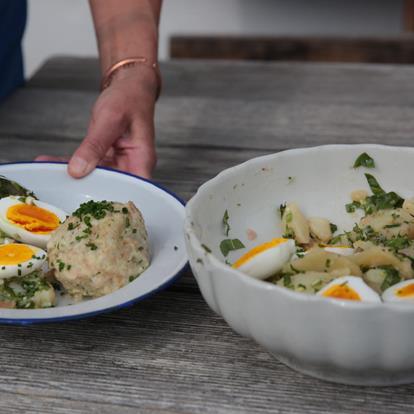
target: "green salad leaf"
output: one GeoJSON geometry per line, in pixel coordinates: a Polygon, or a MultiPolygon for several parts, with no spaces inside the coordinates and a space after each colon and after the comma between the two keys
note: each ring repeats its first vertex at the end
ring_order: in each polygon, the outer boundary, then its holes
{"type": "Polygon", "coordinates": [[[381,285],[381,290],[384,291],[390,287],[401,281],[401,278],[398,270],[391,266],[380,266],[379,268],[385,271],[386,275],[382,284],[381,285]]]}
{"type": "Polygon", "coordinates": [[[351,203],[345,205],[345,208],[348,213],[352,213],[359,209],[363,209],[366,214],[371,214],[379,210],[388,209],[401,208],[405,200],[393,191],[389,192],[384,191],[378,182],[375,177],[370,174],[366,173],[365,176],[373,194],[372,196],[369,196],[365,199],[361,201],[355,201],[351,203]]]}
{"type": "Polygon", "coordinates": [[[220,244],[220,249],[224,257],[228,257],[227,256],[231,250],[232,251],[240,249],[245,248],[244,244],[238,239],[224,239],[220,244]]]}
{"type": "Polygon", "coordinates": [[[229,234],[230,229],[229,218],[228,210],[226,209],[224,213],[222,221],[224,228],[224,232],[227,237],[229,234]]]}
{"type": "Polygon", "coordinates": [[[36,199],[36,198],[35,194],[18,183],[14,181],[10,180],[5,177],[0,175],[0,198],[4,198],[10,196],[19,196],[26,197],[30,196],[36,199]]]}
{"type": "Polygon", "coordinates": [[[353,166],[353,168],[365,167],[368,168],[375,168],[375,163],[373,158],[369,156],[365,151],[364,153],[360,154],[356,160],[353,166]]]}

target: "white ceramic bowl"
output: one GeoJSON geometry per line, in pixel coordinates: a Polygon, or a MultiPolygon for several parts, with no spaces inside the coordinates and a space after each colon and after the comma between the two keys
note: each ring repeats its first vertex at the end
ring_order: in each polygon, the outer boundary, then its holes
{"type": "MultiPolygon", "coordinates": [[[[353,170],[352,166],[359,153],[368,152],[374,159],[378,167],[370,171],[386,190],[395,190],[405,197],[414,195],[414,149],[373,145],[334,145],[292,150],[254,159],[224,171],[202,186],[187,205],[185,227],[187,248],[192,269],[204,298],[211,308],[223,318],[239,334],[253,339],[290,367],[322,379],[349,384],[386,385],[414,382],[414,304],[384,303],[374,304],[335,300],[295,292],[249,277],[226,265],[219,248],[220,241],[225,238],[222,223],[223,212],[227,209],[230,216],[230,237],[242,240],[248,248],[281,234],[278,206],[285,201],[296,201],[307,215],[325,217],[345,229],[350,229],[357,218],[346,213],[344,207],[353,189],[368,189],[363,168],[353,170]],[[259,237],[253,242],[247,240],[246,233],[247,229],[254,229],[259,237]]],[[[231,252],[229,258],[232,263],[242,254],[243,250],[231,252]]]]}

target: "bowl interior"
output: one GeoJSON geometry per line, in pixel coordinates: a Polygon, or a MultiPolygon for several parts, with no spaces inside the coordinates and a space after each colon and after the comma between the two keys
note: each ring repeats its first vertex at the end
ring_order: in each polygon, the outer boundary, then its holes
{"type": "MultiPolygon", "coordinates": [[[[225,238],[222,221],[224,211],[228,210],[230,227],[229,238],[239,238],[247,249],[282,234],[279,205],[286,202],[296,202],[307,217],[322,217],[326,218],[343,230],[351,230],[354,223],[359,220],[359,213],[348,214],[345,210],[345,204],[350,202],[350,194],[353,190],[362,189],[370,191],[364,173],[368,172],[376,177],[383,188],[387,191],[395,190],[403,197],[412,197],[414,193],[414,185],[410,178],[414,173],[414,149],[371,145],[335,145],[292,150],[254,159],[234,168],[227,170],[200,188],[199,192],[190,204],[189,209],[195,232],[200,242],[211,249],[216,258],[224,262],[225,260],[219,249],[220,242],[225,238]],[[376,165],[375,169],[353,168],[354,161],[362,152],[367,152],[375,161],[376,165]],[[248,234],[252,229],[257,235],[256,240],[249,240],[248,234]]],[[[243,249],[230,252],[227,259],[233,262],[247,250],[243,249]]]]}

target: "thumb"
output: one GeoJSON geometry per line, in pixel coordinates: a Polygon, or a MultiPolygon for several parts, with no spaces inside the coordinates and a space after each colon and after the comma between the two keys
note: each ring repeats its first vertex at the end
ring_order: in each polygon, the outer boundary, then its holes
{"type": "Polygon", "coordinates": [[[87,135],[81,144],[71,158],[68,167],[68,171],[71,176],[78,178],[85,176],[95,169],[98,164],[105,156],[111,147],[126,130],[126,121],[123,116],[116,112],[102,109],[96,116],[92,116],[88,129],[87,135]]]}

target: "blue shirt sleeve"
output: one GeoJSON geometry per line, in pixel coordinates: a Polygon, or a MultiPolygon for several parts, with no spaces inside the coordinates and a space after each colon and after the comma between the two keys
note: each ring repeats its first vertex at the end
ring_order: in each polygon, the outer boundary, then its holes
{"type": "Polygon", "coordinates": [[[22,50],[21,43],[26,22],[27,10],[26,0],[0,0],[0,101],[8,95],[17,87],[23,84],[24,80],[23,63],[22,50]]]}

